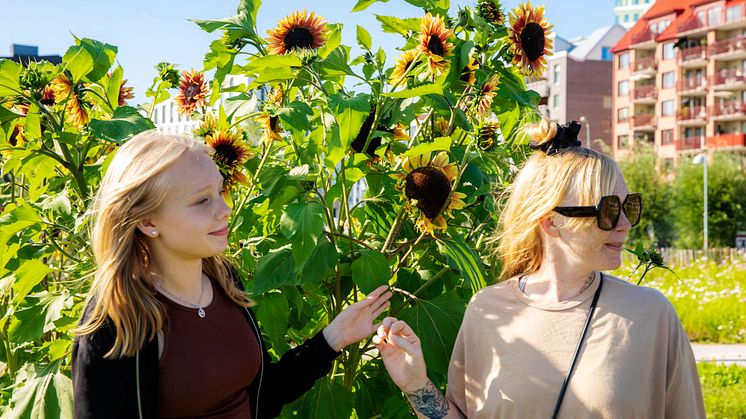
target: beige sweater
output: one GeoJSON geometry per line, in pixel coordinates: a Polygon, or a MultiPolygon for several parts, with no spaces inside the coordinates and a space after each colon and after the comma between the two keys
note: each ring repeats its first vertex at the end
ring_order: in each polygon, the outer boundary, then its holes
{"type": "MultiPolygon", "coordinates": [[[[519,290],[516,278],[481,290],[468,305],[454,348],[449,368],[447,397],[467,418],[550,418],[565,375],[568,369],[598,281],[576,298],[554,304],[541,304],[531,300],[519,290]]],[[[559,418],[705,418],[702,394],[692,350],[673,307],[661,293],[653,289],[635,286],[604,274],[604,283],[597,307],[561,408],[559,418]]]]}

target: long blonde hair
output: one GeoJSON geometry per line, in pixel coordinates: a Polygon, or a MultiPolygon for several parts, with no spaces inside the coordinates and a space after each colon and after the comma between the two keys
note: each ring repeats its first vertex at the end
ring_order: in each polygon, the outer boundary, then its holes
{"type": "MultiPolygon", "coordinates": [[[[154,275],[150,268],[151,254],[146,237],[137,227],[138,221],[156,212],[162,204],[171,185],[167,176],[161,175],[187,152],[212,154],[212,149],[186,136],[160,134],[150,130],[132,138],[117,151],[101,183],[91,207],[95,222],[91,231],[92,245],[97,267],[89,294],[90,312],[76,331],[80,335],[92,334],[110,322],[116,333],[115,342],[105,358],[132,357],[163,328],[165,311],[155,296],[154,275]]],[[[218,282],[229,298],[240,306],[249,307],[254,304],[247,294],[239,289],[233,281],[230,262],[222,255],[203,259],[203,271],[218,282]]]]}
{"type": "MultiPolygon", "coordinates": [[[[578,206],[596,206],[601,196],[611,194],[620,174],[618,166],[612,158],[599,152],[583,147],[569,147],[556,154],[548,156],[544,152],[536,151],[527,159],[514,181],[505,192],[508,197],[500,219],[500,228],[493,241],[497,243],[498,256],[502,259],[501,279],[508,279],[518,275],[532,273],[541,267],[543,245],[540,231],[540,221],[551,213],[554,207],[558,206],[570,191],[575,191],[579,199],[578,206]]],[[[539,123],[527,127],[527,133],[534,143],[541,144],[551,140],[557,134],[557,123],[543,120],[539,123]]],[[[597,222],[592,218],[569,218],[565,225],[572,230],[597,222]]]]}

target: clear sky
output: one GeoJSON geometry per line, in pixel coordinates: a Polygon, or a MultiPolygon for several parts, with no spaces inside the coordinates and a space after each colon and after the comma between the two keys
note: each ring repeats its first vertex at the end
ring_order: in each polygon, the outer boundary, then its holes
{"type": "MultiPolygon", "coordinates": [[[[93,38],[119,47],[118,60],[123,67],[129,85],[135,87],[135,103],[146,102],[144,93],[155,75],[154,66],[162,60],[177,63],[180,69],[201,68],[204,55],[211,41],[220,37],[219,33],[207,34],[187,18],[216,19],[235,15],[238,0],[127,0],[116,2],[104,0],[2,0],[2,14],[0,18],[0,56],[9,55],[12,43],[38,46],[40,55],[62,55],[74,41],[73,36],[93,38]]],[[[357,0],[332,1],[326,0],[265,0],[258,14],[259,34],[266,34],[266,30],[274,27],[279,19],[298,9],[308,9],[324,16],[329,23],[344,23],[343,44],[356,46],[356,25],[364,26],[372,35],[374,47],[382,46],[391,58],[398,55],[397,47],[403,44],[399,35],[383,34],[373,14],[403,17],[419,17],[422,13],[403,0],[392,0],[388,3],[377,3],[362,12],[350,12],[357,0]]],[[[613,24],[613,0],[545,0],[546,13],[557,34],[568,39],[589,34],[596,28],[613,24]]],[[[459,6],[476,4],[476,0],[451,0],[453,11],[459,6]]],[[[519,0],[505,0],[504,7],[510,10],[519,4],[519,0]]]]}

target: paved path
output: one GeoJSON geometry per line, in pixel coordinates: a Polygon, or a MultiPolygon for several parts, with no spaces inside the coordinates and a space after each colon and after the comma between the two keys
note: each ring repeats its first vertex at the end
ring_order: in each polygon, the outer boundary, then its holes
{"type": "Polygon", "coordinates": [[[735,364],[746,367],[746,344],[704,344],[692,343],[692,347],[695,357],[698,362],[703,361],[707,361],[728,364],[735,364]]]}

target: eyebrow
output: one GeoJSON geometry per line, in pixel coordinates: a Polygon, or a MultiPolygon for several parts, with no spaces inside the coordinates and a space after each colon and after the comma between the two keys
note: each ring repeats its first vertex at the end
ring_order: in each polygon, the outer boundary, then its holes
{"type": "Polygon", "coordinates": [[[221,176],[218,180],[214,183],[207,184],[197,189],[192,193],[191,192],[190,196],[195,196],[200,194],[208,190],[209,190],[215,186],[218,186],[218,188],[222,188],[222,186],[223,180],[221,176]]]}

